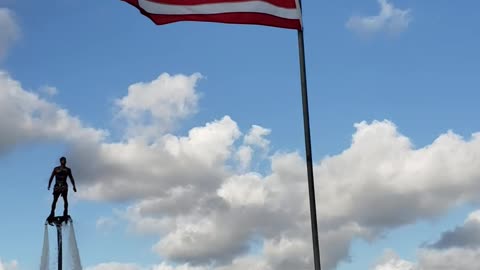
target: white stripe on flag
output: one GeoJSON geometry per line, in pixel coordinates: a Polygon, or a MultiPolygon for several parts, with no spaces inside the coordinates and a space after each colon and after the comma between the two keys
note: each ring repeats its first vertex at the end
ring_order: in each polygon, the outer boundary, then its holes
{"type": "Polygon", "coordinates": [[[189,5],[171,5],[158,3],[145,0],[138,0],[139,6],[147,12],[152,14],[171,15],[196,15],[230,13],[238,12],[261,13],[267,14],[286,19],[300,19],[300,12],[296,9],[282,8],[263,1],[248,1],[232,3],[219,3],[211,4],[189,5]]]}

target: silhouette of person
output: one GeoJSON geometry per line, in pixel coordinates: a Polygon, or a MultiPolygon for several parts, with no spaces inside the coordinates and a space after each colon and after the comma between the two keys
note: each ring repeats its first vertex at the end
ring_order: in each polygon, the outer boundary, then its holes
{"type": "Polygon", "coordinates": [[[49,218],[53,218],[55,214],[55,210],[57,201],[60,195],[62,196],[64,201],[64,210],[63,215],[68,217],[68,198],[67,200],[68,190],[67,177],[69,177],[72,183],[74,192],[77,192],[73,176],[70,168],[66,167],[66,158],[61,156],[60,161],[60,166],[55,167],[52,172],[50,179],[49,178],[48,190],[50,190],[51,183],[54,177],[56,178],[55,184],[53,190],[53,202],[51,208],[51,212],[49,218]]]}

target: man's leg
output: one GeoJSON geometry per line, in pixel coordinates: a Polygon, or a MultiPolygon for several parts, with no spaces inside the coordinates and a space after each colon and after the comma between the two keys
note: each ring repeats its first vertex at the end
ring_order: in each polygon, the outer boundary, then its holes
{"type": "Polygon", "coordinates": [[[55,212],[56,204],[60,195],[60,193],[55,193],[53,194],[54,198],[52,203],[50,216],[53,217],[55,212]]]}
{"type": "Polygon", "coordinates": [[[64,210],[63,215],[66,216],[68,215],[68,205],[67,192],[63,192],[62,195],[64,202],[64,210]]]}

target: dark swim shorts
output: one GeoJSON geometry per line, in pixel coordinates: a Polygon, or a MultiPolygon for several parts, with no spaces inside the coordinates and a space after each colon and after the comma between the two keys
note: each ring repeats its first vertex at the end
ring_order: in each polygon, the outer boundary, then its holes
{"type": "Polygon", "coordinates": [[[68,193],[68,185],[62,184],[55,184],[53,191],[53,195],[57,195],[59,194],[64,197],[66,197],[68,193]]]}

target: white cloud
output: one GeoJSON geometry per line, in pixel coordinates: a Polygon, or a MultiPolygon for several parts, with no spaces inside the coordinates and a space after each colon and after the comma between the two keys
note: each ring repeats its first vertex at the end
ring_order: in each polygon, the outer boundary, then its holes
{"type": "Polygon", "coordinates": [[[263,138],[271,133],[271,130],[262,127],[257,125],[252,125],[252,126],[248,133],[244,138],[244,144],[249,145],[256,146],[261,148],[265,150],[268,149],[269,143],[270,143],[267,139],[263,138]]]}
{"type": "Polygon", "coordinates": [[[214,269],[217,270],[242,270],[246,269],[253,270],[273,270],[272,266],[267,262],[265,257],[256,256],[252,255],[246,255],[248,256],[239,257],[233,260],[231,264],[230,265],[222,266],[214,269]]]}
{"type": "Polygon", "coordinates": [[[1,28],[0,35],[0,59],[6,55],[8,49],[12,44],[19,37],[20,29],[17,24],[15,20],[13,12],[9,9],[0,7],[0,30],[1,28]]]}
{"type": "Polygon", "coordinates": [[[384,32],[390,34],[398,34],[406,30],[412,20],[411,11],[408,9],[404,10],[394,7],[394,5],[386,0],[377,0],[381,7],[380,14],[373,16],[353,16],[347,21],[346,26],[348,29],[362,36],[369,36],[377,33],[384,32]]]}
{"type": "Polygon", "coordinates": [[[206,267],[190,266],[192,265],[186,264],[182,264],[173,266],[165,263],[164,263],[157,265],[153,266],[150,270],[208,270],[208,268],[206,267]]]}
{"type": "Polygon", "coordinates": [[[400,259],[397,254],[390,250],[386,251],[383,257],[380,261],[374,268],[374,270],[417,270],[417,269],[414,263],[400,259]]]}
{"type": "Polygon", "coordinates": [[[472,223],[476,224],[480,224],[480,210],[477,210],[473,212],[469,214],[469,215],[465,221],[465,224],[472,223]]]}
{"type": "Polygon", "coordinates": [[[217,193],[220,197],[227,201],[232,207],[238,207],[252,205],[256,205],[263,206],[267,197],[267,191],[265,187],[265,182],[261,180],[261,175],[249,173],[251,174],[234,176],[226,180],[218,190],[217,193]]]}
{"type": "MultiPolygon", "coordinates": [[[[446,212],[451,207],[465,202],[477,200],[480,154],[480,135],[475,133],[469,141],[451,132],[444,133],[430,145],[415,150],[409,139],[399,133],[393,123],[386,121],[369,123],[363,122],[355,125],[357,129],[352,139],[352,145],[339,155],[327,158],[315,166],[317,198],[321,198],[317,205],[320,227],[320,241],[322,248],[323,261],[325,269],[333,269],[338,262],[347,258],[351,241],[358,237],[373,239],[387,230],[422,219],[432,218],[446,212]]],[[[175,195],[157,193],[158,201],[148,207],[142,199],[127,211],[132,227],[141,232],[162,235],[154,249],[167,259],[191,262],[202,265],[214,259],[228,269],[236,259],[242,258],[251,238],[259,235],[266,242],[281,249],[282,244],[278,240],[279,235],[285,235],[284,241],[303,243],[306,255],[310,245],[308,202],[304,160],[296,153],[277,153],[271,157],[271,173],[264,176],[254,172],[239,174],[225,170],[211,186],[201,190],[194,178],[183,183],[189,190],[175,195]],[[208,243],[209,249],[201,249],[208,243]],[[167,203],[176,201],[178,205],[167,203]]],[[[288,265],[308,267],[309,259],[301,260],[287,249],[283,257],[294,261],[280,261],[277,265],[264,245],[259,255],[265,263],[276,269],[290,269],[288,265]]],[[[189,178],[187,171],[184,176],[178,175],[183,179],[189,178]]],[[[223,162],[229,159],[224,157],[223,162]]]]}
{"type": "Polygon", "coordinates": [[[478,269],[478,262],[480,259],[480,249],[472,249],[454,248],[443,250],[424,250],[420,252],[419,257],[418,269],[423,270],[445,270],[449,269],[462,270],[474,270],[478,269]]]}
{"type": "Polygon", "coordinates": [[[9,262],[2,261],[0,257],[0,270],[17,270],[18,268],[18,262],[14,260],[9,262]]]}
{"type": "Polygon", "coordinates": [[[263,160],[267,155],[269,148],[270,141],[264,137],[268,136],[271,132],[271,130],[257,125],[252,125],[250,129],[247,134],[243,138],[243,144],[239,147],[234,157],[238,163],[238,172],[244,172],[250,169],[250,166],[257,152],[260,152],[261,156],[260,156],[263,160]]]}
{"type": "Polygon", "coordinates": [[[436,243],[420,248],[417,253],[417,262],[411,262],[401,259],[391,250],[387,251],[383,258],[376,266],[374,270],[444,270],[442,269],[469,270],[478,269],[478,261],[480,258],[480,237],[478,237],[480,230],[480,223],[479,218],[480,209],[471,213],[466,219],[462,225],[452,230],[444,232],[436,243]]]}
{"type": "MultiPolygon", "coordinates": [[[[166,132],[152,136],[150,143],[134,136],[120,142],[105,142],[103,132],[85,126],[58,106],[41,99],[36,95],[25,90],[5,73],[0,73],[0,125],[8,130],[0,139],[0,145],[5,149],[14,145],[31,141],[53,139],[62,140],[70,146],[69,162],[76,173],[80,198],[94,200],[117,200],[130,203],[122,212],[121,219],[127,221],[129,229],[138,233],[154,235],[159,241],[151,248],[169,262],[180,263],[189,262],[189,267],[212,267],[224,270],[235,270],[249,265],[253,269],[268,269],[283,270],[311,268],[311,243],[305,162],[297,152],[278,152],[269,156],[270,170],[266,175],[253,171],[237,172],[236,155],[246,143],[260,149],[267,146],[264,136],[268,134],[265,128],[252,128],[243,138],[236,122],[228,116],[191,128],[187,135],[179,136],[166,132]],[[248,254],[253,240],[262,243],[255,254],[248,254]]],[[[358,122],[350,146],[340,154],[326,158],[314,166],[316,180],[317,206],[323,269],[334,269],[339,262],[348,258],[351,242],[357,238],[374,239],[390,229],[441,215],[454,206],[470,202],[477,202],[480,189],[480,132],[465,140],[451,131],[441,135],[429,145],[415,149],[409,138],[399,133],[395,125],[388,121],[358,122]]],[[[181,85],[194,91],[182,96],[196,96],[192,76],[182,77],[191,83],[181,85]]],[[[126,98],[129,108],[137,108],[137,99],[126,98]]],[[[178,115],[178,108],[166,106],[172,110],[167,115],[178,115]]],[[[147,129],[158,122],[144,124],[147,129]]]]}
{"type": "Polygon", "coordinates": [[[85,269],[89,270],[141,270],[143,269],[139,266],[135,264],[129,264],[113,262],[108,262],[110,263],[102,263],[95,266],[89,267],[85,269]]]}
{"type": "Polygon", "coordinates": [[[469,215],[465,221],[461,226],[457,226],[454,230],[444,232],[439,240],[433,244],[428,247],[436,249],[459,248],[467,248],[471,249],[480,248],[480,210],[477,210],[469,215]]]}
{"type": "Polygon", "coordinates": [[[209,268],[191,266],[188,264],[179,264],[174,266],[164,263],[147,267],[142,267],[136,264],[128,263],[108,262],[110,263],[103,263],[93,266],[86,268],[86,270],[206,270],[209,268]]]}
{"type": "Polygon", "coordinates": [[[205,264],[223,262],[227,262],[236,254],[246,250],[247,246],[243,239],[246,235],[239,233],[231,233],[231,229],[226,228],[226,226],[232,226],[231,222],[225,220],[220,216],[212,212],[211,214],[203,216],[196,214],[186,217],[180,217],[175,220],[176,224],[174,230],[169,230],[166,236],[161,239],[154,247],[154,251],[170,260],[182,262],[186,261],[198,264],[205,264]],[[210,248],[205,248],[207,244],[210,248]]]}
{"type": "Polygon", "coordinates": [[[14,80],[5,72],[0,70],[0,124],[2,127],[2,136],[0,136],[0,154],[1,154],[18,144],[39,141],[60,140],[73,143],[76,142],[82,142],[86,144],[89,142],[98,142],[108,134],[104,131],[98,130],[91,128],[85,127],[78,118],[71,116],[66,110],[61,108],[54,104],[48,102],[37,95],[22,88],[19,82],[14,80]]]}
{"type": "Polygon", "coordinates": [[[203,190],[216,186],[222,179],[226,169],[222,166],[231,155],[233,150],[232,145],[240,133],[236,124],[230,117],[226,116],[221,119],[208,123],[204,126],[191,129],[187,137],[179,137],[167,134],[157,139],[152,145],[144,141],[132,139],[124,143],[104,143],[93,148],[85,148],[83,142],[72,147],[71,155],[76,156],[71,166],[80,171],[79,178],[88,179],[88,188],[78,192],[81,197],[98,200],[121,199],[130,199],[155,196],[165,193],[171,189],[177,187],[193,186],[203,190]],[[96,156],[96,160],[91,159],[92,154],[96,156]]]}
{"type": "Polygon", "coordinates": [[[310,244],[301,238],[285,237],[281,237],[279,238],[271,239],[266,241],[263,252],[268,260],[269,264],[272,269],[307,269],[309,265],[313,265],[310,254],[312,249],[310,244]]]}
{"type": "Polygon", "coordinates": [[[242,145],[237,151],[235,155],[236,160],[239,162],[239,167],[240,171],[243,171],[249,167],[252,160],[252,158],[254,150],[249,146],[242,145]]]}
{"type": "Polygon", "coordinates": [[[128,88],[128,95],[116,101],[119,111],[119,116],[127,121],[129,126],[128,131],[128,136],[139,136],[148,138],[157,134],[162,133],[172,128],[176,121],[191,115],[197,110],[198,95],[195,91],[196,82],[202,77],[199,73],[194,74],[190,76],[180,75],[171,75],[164,73],[154,80],[150,82],[135,83],[128,88]]]}
{"type": "Polygon", "coordinates": [[[459,270],[478,270],[478,262],[480,258],[480,249],[449,248],[444,250],[428,249],[423,249],[418,252],[418,262],[411,262],[400,259],[396,255],[390,260],[380,263],[373,270],[448,270],[452,269],[459,270]]]}

